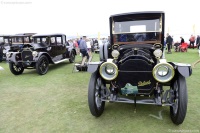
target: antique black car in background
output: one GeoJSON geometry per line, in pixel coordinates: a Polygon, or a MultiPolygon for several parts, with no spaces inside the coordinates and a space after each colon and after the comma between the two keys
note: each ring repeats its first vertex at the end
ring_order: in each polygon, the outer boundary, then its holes
{"type": "Polygon", "coordinates": [[[1,43],[3,48],[3,58],[1,59],[6,60],[6,53],[10,51],[15,52],[16,52],[23,48],[24,46],[25,45],[30,44],[32,41],[31,37],[33,37],[31,36],[37,33],[19,33],[21,34],[9,35],[0,35],[0,38],[3,39],[3,43],[1,43]]]}
{"type": "Polygon", "coordinates": [[[16,51],[15,50],[7,53],[7,60],[9,63],[10,70],[13,74],[18,75],[23,73],[24,69],[28,69],[32,68],[36,70],[38,74],[43,75],[47,73],[49,66],[50,62],[52,64],[57,64],[64,61],[69,60],[70,63],[74,62],[76,53],[74,47],[70,47],[67,41],[66,40],[66,35],[62,34],[53,34],[43,35],[37,34],[32,36],[33,43],[25,45],[20,50],[16,51]]]}
{"type": "Polygon", "coordinates": [[[37,33],[20,33],[22,34],[17,34],[10,36],[11,42],[10,40],[11,45],[10,46],[10,50],[8,51],[16,52],[20,50],[24,47],[26,47],[26,45],[30,45],[32,41],[32,36],[36,34],[37,33]]]}
{"type": "Polygon", "coordinates": [[[136,110],[136,104],[147,104],[163,106],[170,106],[170,113],[172,121],[177,125],[182,123],[186,115],[188,98],[186,80],[185,78],[190,76],[192,73],[191,64],[186,64],[171,62],[167,62],[163,45],[164,44],[165,12],[154,11],[156,12],[143,12],[129,13],[114,15],[109,18],[110,22],[110,44],[104,44],[100,49],[100,62],[92,62],[88,64],[88,71],[92,73],[88,89],[88,101],[91,114],[97,117],[103,113],[106,100],[107,101],[112,102],[133,103],[136,110]]]}
{"type": "Polygon", "coordinates": [[[12,42],[11,41],[11,37],[10,39],[11,35],[0,35],[0,63],[2,60],[6,60],[6,54],[10,49],[12,42]]]}

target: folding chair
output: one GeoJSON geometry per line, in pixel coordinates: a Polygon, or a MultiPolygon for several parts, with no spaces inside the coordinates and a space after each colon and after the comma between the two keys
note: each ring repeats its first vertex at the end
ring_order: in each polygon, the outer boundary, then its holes
{"type": "Polygon", "coordinates": [[[186,43],[182,43],[180,46],[180,51],[183,52],[187,52],[188,46],[188,44],[186,43]]]}

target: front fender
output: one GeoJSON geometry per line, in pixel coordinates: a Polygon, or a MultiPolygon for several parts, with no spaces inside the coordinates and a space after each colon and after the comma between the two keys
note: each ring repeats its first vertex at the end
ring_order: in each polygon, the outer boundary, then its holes
{"type": "Polygon", "coordinates": [[[8,62],[12,62],[17,63],[16,59],[16,55],[20,53],[18,52],[8,52],[12,54],[11,55],[10,57],[6,57],[6,59],[8,62]]]}
{"type": "Polygon", "coordinates": [[[190,64],[178,63],[172,62],[168,62],[174,66],[175,70],[177,70],[179,74],[183,75],[182,76],[187,78],[187,77],[191,76],[192,72],[192,68],[190,64]]]}
{"type": "Polygon", "coordinates": [[[70,46],[65,47],[67,48],[66,51],[66,57],[69,58],[70,58],[71,53],[74,52],[75,55],[77,55],[75,48],[70,46]]]}
{"type": "Polygon", "coordinates": [[[38,52],[38,56],[37,57],[33,57],[33,59],[36,63],[42,55],[46,55],[49,60],[50,63],[53,63],[53,61],[50,56],[47,52],[38,52]]]}
{"type": "Polygon", "coordinates": [[[89,62],[87,66],[88,68],[87,67],[87,72],[94,73],[102,63],[103,62],[89,62]]]}

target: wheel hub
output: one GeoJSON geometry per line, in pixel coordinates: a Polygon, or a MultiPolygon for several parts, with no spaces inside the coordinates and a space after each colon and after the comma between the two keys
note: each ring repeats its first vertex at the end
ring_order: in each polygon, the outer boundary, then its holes
{"type": "Polygon", "coordinates": [[[98,108],[100,108],[102,104],[102,102],[100,92],[101,84],[101,80],[99,77],[97,80],[96,86],[95,90],[96,89],[95,97],[95,101],[98,108]]]}

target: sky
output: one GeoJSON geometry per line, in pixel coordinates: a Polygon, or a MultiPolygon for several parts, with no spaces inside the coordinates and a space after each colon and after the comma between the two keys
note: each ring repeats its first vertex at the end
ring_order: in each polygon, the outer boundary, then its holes
{"type": "Polygon", "coordinates": [[[165,17],[165,35],[168,31],[176,40],[180,39],[180,36],[185,36],[185,40],[187,40],[191,34],[195,35],[200,34],[200,28],[199,5],[197,4],[197,0],[174,1],[166,0],[100,0],[0,0],[0,34],[11,34],[31,32],[32,33],[65,33],[68,37],[75,36],[80,36],[84,35],[97,37],[99,33],[101,37],[109,35],[109,16],[115,14],[130,12],[147,11],[164,11],[166,16],[165,17]]]}

